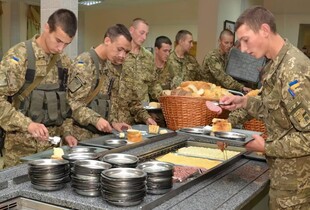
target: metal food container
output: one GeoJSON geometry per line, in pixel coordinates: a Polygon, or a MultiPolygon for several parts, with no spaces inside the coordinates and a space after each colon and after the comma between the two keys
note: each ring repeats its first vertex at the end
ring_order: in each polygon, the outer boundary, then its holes
{"type": "Polygon", "coordinates": [[[136,167],[139,160],[140,159],[136,156],[128,154],[118,153],[110,153],[112,154],[105,155],[102,159],[102,161],[112,164],[112,167],[116,168],[118,167],[122,167],[126,168],[126,167],[130,168],[134,168],[136,167]]]}

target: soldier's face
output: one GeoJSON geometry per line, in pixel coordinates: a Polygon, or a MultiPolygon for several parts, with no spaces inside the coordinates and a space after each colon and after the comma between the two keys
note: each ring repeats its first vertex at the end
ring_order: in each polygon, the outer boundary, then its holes
{"type": "Polygon", "coordinates": [[[184,52],[189,53],[191,49],[193,46],[193,37],[191,35],[187,34],[183,39],[181,42],[182,47],[184,51],[184,52]]]}
{"type": "Polygon", "coordinates": [[[219,41],[219,46],[222,52],[227,53],[228,53],[233,45],[233,36],[228,35],[224,34],[226,35],[223,35],[219,41]]]}
{"type": "Polygon", "coordinates": [[[56,30],[51,32],[49,27],[47,23],[44,30],[45,44],[45,48],[46,53],[51,53],[53,54],[62,53],[66,46],[67,46],[72,42],[73,38],[69,37],[60,27],[56,27],[56,30]]]}
{"type": "Polygon", "coordinates": [[[162,43],[161,48],[158,49],[156,46],[155,50],[156,56],[157,57],[163,62],[167,62],[169,55],[171,51],[171,47],[172,49],[171,45],[164,43],[162,43]]]}
{"type": "Polygon", "coordinates": [[[107,53],[107,57],[113,64],[118,65],[122,64],[125,60],[127,56],[131,49],[131,44],[123,35],[119,36],[112,41],[111,39],[107,37],[105,38],[105,42],[108,48],[107,53]]]}
{"type": "Polygon", "coordinates": [[[257,32],[255,32],[249,27],[245,24],[244,24],[240,26],[236,32],[238,38],[240,42],[240,48],[242,52],[245,52],[251,55],[256,58],[260,58],[266,55],[267,48],[265,40],[266,40],[266,37],[264,33],[261,29],[257,32]]]}
{"type": "Polygon", "coordinates": [[[136,45],[141,46],[145,41],[148,35],[149,31],[149,26],[143,23],[143,22],[139,22],[135,27],[131,27],[130,30],[133,41],[136,45]]]}

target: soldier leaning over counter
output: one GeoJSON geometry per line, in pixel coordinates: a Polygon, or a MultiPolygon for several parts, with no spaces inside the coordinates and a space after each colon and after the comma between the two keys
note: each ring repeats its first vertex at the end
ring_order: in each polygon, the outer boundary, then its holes
{"type": "Polygon", "coordinates": [[[310,94],[310,60],[286,39],[282,38],[277,32],[275,19],[273,14],[265,8],[257,6],[247,9],[237,20],[235,25],[236,33],[241,44],[241,50],[248,53],[257,58],[265,56],[270,60],[264,68],[262,76],[262,90],[260,98],[249,97],[227,96],[223,97],[220,101],[227,104],[233,104],[224,107],[230,110],[238,108],[245,108],[253,117],[263,120],[266,126],[268,138],[266,140],[258,135],[253,135],[254,139],[245,145],[247,150],[261,152],[265,154],[270,171],[269,208],[272,210],[285,209],[290,210],[294,209],[304,210],[309,209],[310,203],[310,94]]]}
{"type": "Polygon", "coordinates": [[[180,30],[176,35],[175,39],[176,43],[176,46],[174,50],[170,55],[167,63],[170,74],[170,77],[172,77],[171,85],[170,89],[173,89],[177,87],[184,81],[190,81],[201,80],[201,68],[195,57],[189,54],[190,51],[193,46],[193,40],[192,33],[186,30],[180,30]]]}
{"type": "Polygon", "coordinates": [[[27,156],[48,149],[52,146],[48,141],[49,136],[63,136],[66,142],[71,146],[77,145],[77,140],[72,136],[70,136],[71,124],[71,120],[65,121],[68,114],[69,107],[66,100],[66,81],[68,68],[71,63],[71,59],[62,53],[65,47],[73,41],[77,28],[77,19],[73,12],[65,9],[59,9],[50,16],[41,35],[37,35],[30,40],[18,44],[12,47],[4,56],[0,66],[0,108],[1,112],[0,119],[1,126],[6,132],[5,146],[4,167],[16,165],[20,163],[20,157],[27,156]]]}
{"type": "Polygon", "coordinates": [[[242,84],[237,81],[225,72],[225,70],[228,60],[228,55],[231,48],[233,47],[234,35],[230,30],[224,29],[220,34],[218,42],[220,43],[218,49],[213,50],[206,55],[203,61],[202,67],[203,71],[203,80],[223,87],[227,89],[238,90],[236,91],[247,92],[252,89],[246,87],[242,84]]]}
{"type": "MultiPolygon", "coordinates": [[[[123,67],[123,82],[126,87],[127,88],[135,91],[141,103],[146,103],[150,102],[149,95],[150,94],[152,98],[158,98],[162,91],[162,89],[156,80],[156,75],[153,56],[151,52],[145,49],[142,45],[146,39],[149,32],[149,26],[145,19],[137,18],[133,20],[132,24],[129,29],[132,39],[131,44],[132,48],[125,61],[123,67]]],[[[150,116],[147,112],[148,111],[138,110],[138,115],[136,114],[137,110],[132,107],[125,106],[124,108],[123,117],[124,121],[130,124],[138,123],[142,122],[148,124],[157,124],[150,116]]],[[[134,99],[135,96],[128,95],[128,97],[134,99]]]]}
{"type": "Polygon", "coordinates": [[[127,28],[121,24],[117,24],[107,29],[102,43],[95,48],[90,49],[90,51],[80,54],[74,61],[71,67],[71,74],[69,78],[68,93],[69,103],[72,109],[72,116],[74,120],[74,133],[79,140],[89,139],[99,135],[103,135],[112,131],[112,127],[119,131],[132,127],[121,120],[122,110],[119,106],[125,104],[124,106],[131,106],[132,108],[143,109],[140,103],[135,99],[130,98],[123,95],[130,93],[137,98],[130,90],[121,85],[123,77],[122,74],[122,64],[131,48],[131,43],[132,38],[127,28]]]}

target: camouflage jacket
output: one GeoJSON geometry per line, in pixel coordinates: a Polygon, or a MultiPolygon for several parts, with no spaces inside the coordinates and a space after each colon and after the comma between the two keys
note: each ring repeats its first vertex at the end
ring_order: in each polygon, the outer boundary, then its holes
{"type": "MultiPolygon", "coordinates": [[[[71,74],[69,77],[69,83],[68,100],[73,112],[73,118],[82,125],[86,126],[89,124],[96,125],[101,115],[87,107],[85,100],[91,92],[95,89],[94,85],[97,79],[96,72],[96,67],[94,62],[90,56],[90,52],[84,52],[75,59],[71,67],[71,74]],[[73,85],[74,81],[75,80],[81,81],[79,87],[73,85]]],[[[105,75],[103,84],[99,94],[107,94],[109,83],[111,78],[115,78],[112,88],[111,95],[111,108],[108,121],[111,123],[116,122],[126,122],[132,125],[132,122],[123,116],[127,116],[127,111],[134,113],[133,116],[141,120],[147,119],[149,115],[146,112],[141,105],[136,92],[128,87],[124,82],[124,78],[122,70],[122,66],[114,66],[108,61],[104,61],[99,59],[102,71],[98,73],[101,75],[105,75]],[[147,115],[147,118],[144,116],[147,115]]]]}
{"type": "Polygon", "coordinates": [[[140,54],[134,54],[130,52],[123,65],[124,79],[129,86],[133,89],[137,91],[138,96],[142,103],[150,101],[149,95],[153,98],[157,98],[161,94],[162,90],[161,86],[156,82],[157,78],[155,68],[154,58],[150,51],[146,50],[145,48],[141,47],[139,53],[140,54]]]}
{"type": "MultiPolygon", "coordinates": [[[[25,82],[25,76],[28,64],[26,51],[25,42],[22,42],[9,49],[7,53],[4,55],[2,60],[0,64],[0,108],[1,112],[0,119],[0,124],[3,129],[7,131],[19,131],[26,132],[30,123],[32,122],[32,120],[13,107],[7,100],[9,96],[13,96],[15,94],[21,89],[25,82]]],[[[51,59],[52,55],[47,54],[39,47],[35,41],[38,36],[38,34],[32,38],[32,44],[34,53],[36,59],[39,59],[39,62],[36,62],[36,75],[42,75],[45,77],[40,84],[53,84],[58,83],[58,70],[57,65],[51,68],[48,74],[46,74],[46,70],[47,66],[51,59]]],[[[62,64],[62,68],[68,68],[72,62],[70,58],[64,54],[61,54],[60,57],[62,64]]],[[[71,128],[68,127],[68,132],[71,128]]]]}
{"type": "Polygon", "coordinates": [[[293,204],[304,203],[310,201],[310,91],[310,60],[300,51],[286,40],[284,45],[275,59],[270,61],[264,69],[262,80],[263,87],[261,95],[261,100],[253,97],[249,97],[246,109],[254,116],[263,120],[266,125],[268,136],[265,146],[266,156],[270,169],[271,187],[278,190],[297,190],[298,194],[291,198],[287,199],[281,202],[293,204]]]}
{"type": "Polygon", "coordinates": [[[201,80],[201,70],[200,66],[195,58],[189,54],[185,54],[185,58],[179,58],[174,51],[171,53],[167,62],[167,67],[170,74],[171,82],[170,86],[172,90],[173,89],[180,85],[183,81],[192,81],[201,80]]]}
{"type": "Polygon", "coordinates": [[[172,78],[169,71],[167,64],[167,62],[163,68],[156,68],[157,82],[159,83],[163,90],[166,90],[171,89],[171,84],[172,78]]]}
{"type": "Polygon", "coordinates": [[[215,49],[207,54],[204,59],[203,61],[202,68],[203,73],[202,74],[202,80],[208,82],[212,83],[225,88],[228,89],[236,90],[241,91],[244,86],[244,85],[240,83],[233,79],[230,75],[226,74],[225,69],[227,61],[227,55],[222,55],[219,50],[220,49],[215,49]]]}

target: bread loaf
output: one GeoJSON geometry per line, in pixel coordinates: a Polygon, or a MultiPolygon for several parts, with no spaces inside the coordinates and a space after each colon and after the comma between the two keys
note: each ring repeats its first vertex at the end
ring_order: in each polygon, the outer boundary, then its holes
{"type": "Polygon", "coordinates": [[[230,132],[232,129],[231,123],[228,122],[227,119],[223,119],[215,118],[212,121],[212,132],[216,132],[220,131],[225,132],[230,132]]]}

